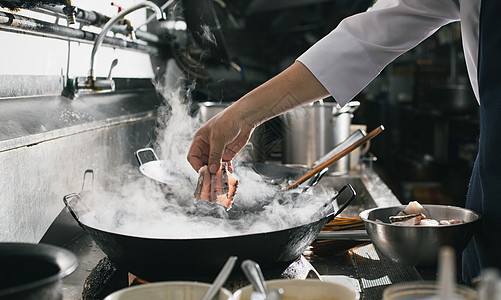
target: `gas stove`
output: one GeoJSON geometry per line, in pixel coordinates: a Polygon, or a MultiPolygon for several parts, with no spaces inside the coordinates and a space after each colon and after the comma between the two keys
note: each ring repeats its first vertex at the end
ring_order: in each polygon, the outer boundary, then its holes
{"type": "MultiPolygon", "coordinates": [[[[147,284],[150,283],[121,268],[114,263],[106,256],[100,260],[87,277],[84,282],[82,292],[82,300],[96,300],[105,298],[108,295],[117,290],[141,284],[147,284]]],[[[268,272],[264,271],[265,280],[283,278],[294,279],[317,278],[321,277],[304,256],[302,256],[294,262],[279,274],[272,272],[268,272]]],[[[233,292],[245,286],[250,284],[247,279],[237,274],[238,275],[231,275],[224,285],[225,288],[233,292]]]]}
{"type": "MultiPolygon", "coordinates": [[[[78,299],[89,300],[102,299],[113,292],[133,285],[142,284],[148,284],[148,282],[138,277],[117,265],[106,256],[87,233],[73,223],[75,222],[64,209],[54,223],[46,235],[41,242],[59,245],[75,253],[79,260],[79,266],[77,270],[63,280],[63,300],[74,300],[78,299]]],[[[263,270],[264,276],[266,280],[282,278],[294,279],[321,278],[317,271],[304,256],[302,256],[282,270],[263,270]]],[[[244,276],[234,272],[227,281],[224,287],[231,291],[236,291],[242,287],[250,284],[244,276]]],[[[211,282],[214,278],[202,281],[211,282]]],[[[236,268],[238,268],[238,262],[236,268]]]]}

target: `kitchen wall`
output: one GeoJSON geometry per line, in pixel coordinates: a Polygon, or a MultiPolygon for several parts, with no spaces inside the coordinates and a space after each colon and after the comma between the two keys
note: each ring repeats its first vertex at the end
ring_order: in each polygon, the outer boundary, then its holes
{"type": "MultiPolygon", "coordinates": [[[[154,137],[156,110],[161,101],[150,81],[155,76],[149,53],[101,46],[95,58],[96,76],[107,76],[112,59],[118,58],[119,62],[113,73],[114,78],[131,78],[142,82],[143,87],[135,90],[120,90],[113,93],[90,94],[81,96],[72,100],[60,95],[67,77],[88,76],[92,44],[88,42],[67,41],[63,38],[56,38],[11,32],[0,27],[0,230],[0,242],[13,241],[38,242],[64,207],[62,199],[64,195],[80,191],[84,170],[93,169],[97,180],[113,175],[125,166],[135,166],[133,151],[148,145],[154,137]]],[[[111,16],[117,13],[117,7],[111,6],[110,1],[92,0],[72,0],[73,5],[88,10],[93,10],[111,16]]],[[[22,9],[16,14],[66,25],[65,20],[22,9]]],[[[145,8],[126,16],[135,26],[142,24],[146,19],[145,8]]],[[[124,0],[119,3],[125,7],[140,2],[134,0],[124,0]]],[[[87,27],[83,29],[100,33],[100,28],[87,27]]],[[[0,7],[0,11],[11,13],[0,7]]],[[[70,25],[78,28],[80,24],[70,25]]]]}
{"type": "MultiPolygon", "coordinates": [[[[0,63],[0,74],[11,75],[34,75],[57,76],[66,75],[67,63],[69,58],[69,77],[88,75],[92,43],[70,42],[66,40],[0,31],[1,48],[0,63]]],[[[125,50],[108,47],[104,45],[97,53],[95,60],[95,68],[96,76],[107,76],[112,59],[118,58],[119,63],[112,73],[116,77],[152,78],[153,74],[149,55],[141,52],[125,50]]],[[[89,0],[73,0],[72,4],[85,10],[96,11],[111,17],[117,13],[117,7],[110,5],[111,1],[89,0]]],[[[27,10],[21,10],[15,14],[55,23],[56,17],[27,10]]],[[[147,13],[144,8],[130,14],[126,17],[135,27],[145,22],[147,13]]],[[[124,0],[119,2],[125,8],[142,1],[136,0],[124,0]]],[[[101,29],[86,25],[85,30],[98,33],[101,29]]],[[[58,24],[66,26],[66,19],[59,19],[58,24]]],[[[78,23],[69,26],[75,28],[80,28],[78,23]]],[[[0,11],[8,11],[0,7],[0,11]]]]}

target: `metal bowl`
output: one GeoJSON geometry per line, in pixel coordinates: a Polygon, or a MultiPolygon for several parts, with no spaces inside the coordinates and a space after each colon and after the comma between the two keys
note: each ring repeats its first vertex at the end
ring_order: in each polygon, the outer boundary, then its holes
{"type": "Polygon", "coordinates": [[[473,234],[474,228],[480,217],[480,215],[471,210],[459,207],[439,205],[422,205],[430,213],[431,218],[439,220],[448,219],[456,219],[464,221],[460,224],[431,226],[406,226],[393,224],[389,223],[389,217],[396,215],[406,207],[405,205],[370,209],[360,213],[360,218],[364,221],[366,230],[377,250],[392,261],[402,264],[417,266],[431,266],[436,265],[440,247],[447,245],[453,247],[458,255],[464,249],[471,238],[473,234]]]}
{"type": "MultiPolygon", "coordinates": [[[[277,279],[275,280],[270,280],[265,282],[268,290],[283,288],[283,293],[282,300],[299,300],[322,299],[326,300],[333,299],[354,300],[359,299],[359,292],[353,287],[336,282],[321,281],[314,279],[307,279],[303,280],[297,279],[277,279]]],[[[246,300],[259,299],[259,297],[255,297],[251,294],[254,290],[251,284],[238,290],[234,294],[234,300],[246,300]]]]}
{"type": "MultiPolygon", "coordinates": [[[[135,300],[139,299],[158,300],[170,300],[189,299],[193,300],[202,299],[210,288],[211,284],[191,281],[163,281],[124,288],[114,292],[106,297],[104,300],[135,300]]],[[[217,300],[225,300],[232,299],[232,295],[230,291],[224,288],[221,288],[218,294],[212,299],[217,300]]]]}

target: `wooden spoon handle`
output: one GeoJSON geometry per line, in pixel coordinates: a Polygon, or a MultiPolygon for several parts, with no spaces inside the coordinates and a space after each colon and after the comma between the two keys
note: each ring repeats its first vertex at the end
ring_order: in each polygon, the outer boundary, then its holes
{"type": "Polygon", "coordinates": [[[380,124],[380,126],[373,130],[368,134],[346,148],[326,161],[318,165],[312,169],[288,186],[284,189],[289,190],[295,188],[299,185],[313,176],[325,168],[328,167],[357,148],[365,143],[375,137],[384,130],[384,126],[380,124]]]}

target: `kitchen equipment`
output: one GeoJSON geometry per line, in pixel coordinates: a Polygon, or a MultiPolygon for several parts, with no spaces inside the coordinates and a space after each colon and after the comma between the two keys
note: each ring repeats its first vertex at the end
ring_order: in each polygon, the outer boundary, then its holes
{"type": "MultiPolygon", "coordinates": [[[[420,281],[418,282],[413,282],[394,284],[385,289],[383,293],[383,300],[444,300],[438,296],[440,293],[440,285],[434,282],[428,281],[420,281]]],[[[478,300],[476,291],[473,289],[464,285],[457,285],[454,291],[452,300],[478,300]]]]}
{"type": "Polygon", "coordinates": [[[464,222],[459,224],[432,226],[407,226],[391,224],[388,217],[396,215],[403,210],[406,206],[397,206],[368,209],[360,213],[360,218],[364,221],[366,230],[369,236],[379,252],[394,262],[408,265],[419,266],[428,266],[436,264],[440,247],[447,245],[453,247],[457,253],[460,253],[471,239],[475,227],[481,216],[475,212],[468,209],[458,207],[441,205],[422,205],[430,213],[432,218],[438,220],[458,219],[464,222]]]}
{"type": "MultiPolygon", "coordinates": [[[[354,143],[365,136],[366,136],[366,132],[359,129],[350,134],[351,135],[342,142],[334,147],[333,149],[323,156],[316,161],[314,163],[312,167],[314,167],[326,161],[330,158],[337,154],[348,147],[350,145],[354,143]]],[[[368,141],[366,145],[370,145],[368,141]]],[[[366,146],[363,148],[368,147],[366,146]]]]}
{"type": "Polygon", "coordinates": [[[157,155],[152,148],[144,148],[137,150],[134,154],[139,164],[139,169],[142,174],[154,180],[166,184],[178,182],[180,177],[185,177],[185,175],[176,168],[172,167],[172,165],[169,161],[165,160],[159,160],[157,155]],[[149,153],[150,160],[147,161],[146,154],[149,153]]]}
{"type": "Polygon", "coordinates": [[[207,101],[209,102],[204,102],[198,103],[198,111],[199,117],[202,123],[205,123],[217,114],[225,109],[235,102],[215,102],[207,101]]]}
{"type": "Polygon", "coordinates": [[[76,256],[71,252],[62,248],[46,244],[16,243],[0,243],[0,264],[2,268],[0,278],[0,299],[10,299],[14,300],[33,299],[62,299],[62,279],[72,273],[78,267],[78,261],[76,256]]]}
{"type": "MultiPolygon", "coordinates": [[[[104,300],[141,300],[145,299],[152,300],[169,300],[190,299],[194,300],[201,299],[209,289],[211,285],[207,283],[184,281],[170,281],[168,282],[157,282],[133,286],[119,290],[107,296],[104,300]]],[[[225,288],[221,288],[219,293],[213,300],[227,300],[232,299],[232,293],[225,288]]]]}
{"type": "Polygon", "coordinates": [[[452,300],[453,298],[454,291],[456,288],[455,255],[454,248],[453,250],[450,246],[445,246],[440,249],[439,266],[438,272],[439,276],[438,283],[440,291],[439,294],[439,298],[443,300],[452,300]]]}
{"type": "MultiPolygon", "coordinates": [[[[311,104],[305,105],[290,111],[282,115],[283,123],[285,124],[283,145],[282,146],[282,163],[293,165],[303,165],[307,167],[311,167],[315,161],[327,153],[335,146],[339,144],[349,136],[352,116],[355,111],[361,104],[357,101],[352,101],[342,108],[335,102],[318,101],[311,104]]],[[[349,172],[349,159],[345,158],[331,168],[329,172],[343,174],[349,172]]]]}
{"type": "Polygon", "coordinates": [[[236,256],[232,256],[228,258],[228,259],[218,275],[209,289],[202,299],[203,300],[210,300],[214,298],[221,288],[230,274],[237,259],[237,257],[236,256]]]}
{"type": "MultiPolygon", "coordinates": [[[[347,202],[351,202],[356,194],[351,185],[347,184],[340,189],[337,195],[321,208],[311,222],[296,227],[273,231],[251,234],[245,234],[233,236],[202,238],[154,238],[146,236],[136,236],[107,231],[84,223],[77,212],[84,213],[90,213],[86,207],[85,197],[76,193],[64,196],[63,201],[76,221],[86,230],[104,253],[113,261],[138,277],[150,281],[173,279],[182,280],[206,280],[216,275],[220,267],[228,257],[234,255],[244,259],[251,259],[257,262],[265,269],[271,272],[281,270],[287,266],[301,255],[334,214],[333,201],[347,189],[353,194],[347,202]]],[[[298,193],[295,201],[312,201],[315,196],[298,193]]],[[[229,211],[238,215],[239,211],[234,207],[229,211]]]]}
{"type": "Polygon", "coordinates": [[[245,260],[242,264],[241,267],[248,280],[249,280],[254,288],[255,292],[253,292],[251,296],[251,300],[257,299],[268,300],[281,300],[283,293],[283,288],[268,290],[265,283],[264,278],[259,265],[253,261],[249,260],[245,260]]]}
{"type": "Polygon", "coordinates": [[[286,187],[287,190],[297,187],[297,186],[313,176],[317,173],[326,168],[330,166],[337,161],[348,154],[355,149],[373,138],[383,131],[384,127],[381,125],[372,131],[367,135],[359,139],[352,144],[329,159],[324,162],[319,164],[302,176],[286,187]]]}
{"type": "Polygon", "coordinates": [[[244,260],[246,261],[242,262],[241,267],[248,280],[249,280],[253,287],[256,292],[262,294],[266,297],[267,291],[266,285],[265,283],[263,274],[262,274],[260,266],[258,264],[251,260],[244,260]]]}
{"type": "MultiPolygon", "coordinates": [[[[333,282],[322,281],[314,279],[297,280],[283,279],[279,279],[275,280],[266,281],[266,286],[270,289],[283,289],[283,293],[282,300],[309,300],[313,299],[332,300],[358,300],[358,293],[353,289],[341,284],[333,282]]],[[[234,293],[235,300],[250,300],[250,298],[254,289],[252,284],[241,289],[234,293]]]]}

